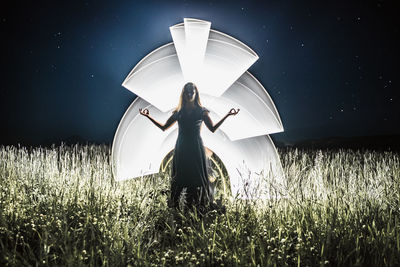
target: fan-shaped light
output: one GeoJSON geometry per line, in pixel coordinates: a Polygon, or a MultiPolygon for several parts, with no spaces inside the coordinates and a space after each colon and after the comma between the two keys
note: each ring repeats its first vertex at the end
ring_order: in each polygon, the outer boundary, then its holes
{"type": "Polygon", "coordinates": [[[267,134],[282,131],[283,127],[277,111],[271,99],[261,84],[246,70],[257,60],[258,56],[248,47],[239,41],[225,34],[210,29],[211,23],[194,19],[185,19],[183,23],[170,27],[174,43],[165,45],[152,52],[137,64],[122,84],[138,96],[125,113],[115,134],[112,151],[113,171],[116,180],[124,180],[158,172],[161,163],[166,154],[174,148],[178,132],[177,123],[164,132],[139,113],[139,108],[148,108],[152,116],[162,123],[166,121],[176,106],[183,86],[186,81],[194,81],[199,88],[202,104],[210,110],[210,116],[215,123],[233,107],[242,110],[235,116],[227,119],[214,134],[203,126],[202,135],[204,145],[216,153],[224,164],[230,177],[232,194],[243,198],[270,197],[269,186],[272,181],[275,185],[283,183],[283,173],[275,147],[267,134]]]}

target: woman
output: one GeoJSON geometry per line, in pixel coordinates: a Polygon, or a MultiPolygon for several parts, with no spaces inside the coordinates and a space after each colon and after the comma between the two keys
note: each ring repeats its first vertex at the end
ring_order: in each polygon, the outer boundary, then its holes
{"type": "Polygon", "coordinates": [[[201,126],[203,121],[207,127],[211,132],[215,132],[228,116],[235,115],[240,111],[232,108],[215,126],[209,116],[209,110],[201,106],[198,90],[194,83],[188,82],[183,88],[180,97],[178,106],[164,125],[151,118],[148,109],[139,109],[140,114],[148,118],[158,127],[164,131],[178,121],[179,132],[173,156],[171,176],[171,201],[174,206],[178,206],[179,198],[182,192],[186,192],[186,201],[188,205],[198,203],[204,206],[213,202],[213,191],[208,176],[205,150],[200,133],[201,126]]]}

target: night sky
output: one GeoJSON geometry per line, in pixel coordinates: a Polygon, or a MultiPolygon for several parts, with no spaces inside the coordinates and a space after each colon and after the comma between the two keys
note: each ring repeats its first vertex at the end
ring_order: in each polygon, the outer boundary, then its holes
{"type": "Polygon", "coordinates": [[[136,96],[121,85],[126,76],[141,59],[157,47],[173,41],[168,28],[183,21],[184,16],[211,21],[212,28],[230,35],[245,43],[259,55],[259,59],[249,70],[264,86],[272,98],[281,117],[286,132],[273,135],[275,140],[286,142],[340,136],[394,135],[400,133],[399,52],[399,13],[394,1],[272,1],[148,1],[55,1],[39,4],[18,2],[12,7],[2,6],[0,13],[1,45],[1,86],[0,97],[1,127],[0,144],[13,144],[40,145],[58,141],[79,139],[97,143],[111,143],[119,122],[127,108],[136,96]]]}

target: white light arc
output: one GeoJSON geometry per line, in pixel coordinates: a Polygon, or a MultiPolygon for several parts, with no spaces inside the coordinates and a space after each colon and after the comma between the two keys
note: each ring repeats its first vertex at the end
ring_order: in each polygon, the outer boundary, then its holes
{"type": "Polygon", "coordinates": [[[261,84],[253,75],[246,71],[258,58],[252,50],[241,42],[225,34],[210,29],[211,23],[194,19],[184,19],[184,23],[169,27],[174,42],[160,47],[142,59],[133,69],[122,84],[138,96],[126,111],[119,125],[114,138],[112,150],[113,173],[116,180],[123,180],[158,173],[161,162],[168,152],[174,148],[178,132],[177,123],[165,132],[156,127],[146,118],[139,114],[139,108],[148,108],[152,116],[162,122],[166,121],[176,106],[183,86],[188,81],[194,81],[199,88],[202,104],[210,110],[210,116],[214,123],[222,117],[233,107],[240,108],[238,115],[227,119],[215,133],[203,128],[201,133],[204,145],[216,153],[225,165],[230,179],[232,194],[244,198],[261,198],[270,197],[267,184],[274,180],[274,185],[283,184],[283,173],[278,154],[268,134],[283,131],[282,123],[274,103],[261,84]]]}

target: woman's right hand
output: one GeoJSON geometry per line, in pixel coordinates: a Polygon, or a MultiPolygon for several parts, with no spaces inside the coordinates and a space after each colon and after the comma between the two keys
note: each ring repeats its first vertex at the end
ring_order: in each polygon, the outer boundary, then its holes
{"type": "Polygon", "coordinates": [[[228,113],[228,117],[230,115],[237,115],[240,110],[239,107],[236,111],[233,107],[228,113]]]}
{"type": "Polygon", "coordinates": [[[140,114],[146,117],[149,117],[149,111],[150,110],[146,109],[139,108],[139,110],[140,114]]]}

